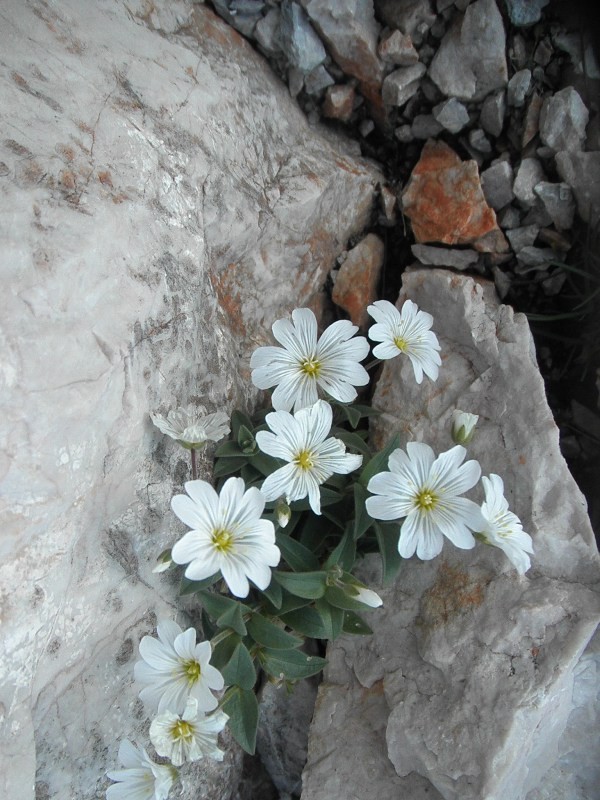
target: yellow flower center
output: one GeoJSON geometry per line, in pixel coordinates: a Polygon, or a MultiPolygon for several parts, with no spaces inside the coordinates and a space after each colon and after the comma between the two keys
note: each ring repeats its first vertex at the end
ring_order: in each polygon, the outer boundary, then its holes
{"type": "Polygon", "coordinates": [[[401,336],[396,336],[393,340],[396,346],[400,351],[405,352],[408,346],[408,341],[401,336]]]}
{"type": "Polygon", "coordinates": [[[212,532],[212,543],[216,550],[220,551],[222,553],[227,553],[233,548],[233,536],[231,532],[226,529],[217,529],[212,532]]]}
{"type": "Polygon", "coordinates": [[[317,378],[321,370],[321,364],[318,360],[312,359],[307,358],[300,363],[300,368],[301,372],[302,372],[310,377],[317,378]]]}
{"type": "Polygon", "coordinates": [[[201,675],[201,666],[197,661],[193,660],[190,660],[183,662],[182,668],[184,676],[185,676],[190,686],[194,685],[199,679],[201,675]]]}
{"type": "Polygon", "coordinates": [[[415,506],[421,511],[429,511],[434,508],[438,501],[438,497],[430,490],[425,488],[420,490],[417,494],[414,499],[415,506]]]}
{"type": "Polygon", "coordinates": [[[294,463],[301,469],[305,471],[311,469],[314,465],[311,452],[307,450],[303,450],[298,453],[294,459],[294,463]]]}
{"type": "Polygon", "coordinates": [[[194,731],[194,727],[188,722],[184,720],[179,720],[171,727],[171,736],[174,741],[187,740],[193,737],[194,731]]]}

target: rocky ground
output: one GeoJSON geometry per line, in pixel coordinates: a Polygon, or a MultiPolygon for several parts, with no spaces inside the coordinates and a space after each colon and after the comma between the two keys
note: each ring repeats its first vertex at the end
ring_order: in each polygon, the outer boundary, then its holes
{"type": "Polygon", "coordinates": [[[493,279],[501,299],[529,315],[548,396],[560,429],[563,454],[588,498],[595,529],[600,529],[600,510],[595,491],[600,462],[600,418],[598,413],[600,286],[597,239],[600,216],[600,130],[599,103],[600,70],[595,49],[593,4],[518,0],[374,0],[214,0],[212,7],[261,51],[284,81],[312,124],[325,123],[352,136],[358,153],[376,160],[387,178],[380,188],[380,208],[367,237],[361,240],[331,277],[334,302],[359,322],[360,310],[376,293],[395,302],[403,269],[410,264],[438,265],[493,279]]]}

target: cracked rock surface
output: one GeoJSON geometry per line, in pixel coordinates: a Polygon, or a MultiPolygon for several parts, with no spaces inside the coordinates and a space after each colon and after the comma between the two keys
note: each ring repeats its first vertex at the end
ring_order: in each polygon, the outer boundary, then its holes
{"type": "MultiPolygon", "coordinates": [[[[491,283],[437,269],[413,269],[405,273],[402,293],[434,316],[443,364],[438,381],[416,386],[409,361],[386,361],[373,402],[382,412],[371,431],[377,448],[396,432],[403,441],[425,441],[438,453],[451,448],[450,417],[454,407],[481,415],[468,455],[481,462],[483,474],[502,474],[509,504],[533,538],[535,553],[530,571],[521,578],[499,550],[481,545],[470,551],[457,550],[447,541],[440,557],[424,563],[415,558],[405,561],[393,586],[382,591],[383,608],[367,614],[373,637],[342,637],[328,648],[329,665],[316,702],[302,800],[349,796],[356,800],[400,797],[457,800],[543,798],[544,774],[565,754],[561,741],[571,713],[580,701],[572,700],[575,669],[599,620],[599,557],[583,499],[560,453],[557,429],[547,404],[526,318],[499,304],[491,283]]],[[[368,585],[377,586],[377,560],[364,565],[368,585]]]]}
{"type": "MultiPolygon", "coordinates": [[[[286,90],[246,42],[205,7],[181,1],[98,3],[88,0],[65,0],[59,4],[9,1],[0,10],[2,107],[12,109],[0,122],[3,310],[1,328],[3,527],[0,575],[3,647],[0,657],[3,758],[0,767],[0,796],[19,800],[48,797],[76,799],[104,797],[107,769],[116,769],[118,744],[125,737],[147,742],[148,720],[138,700],[132,672],[140,637],[151,632],[157,618],[176,614],[176,586],[152,572],[157,555],[184,532],[169,511],[170,498],[190,476],[184,452],[153,428],[148,413],[194,402],[228,411],[255,402],[248,366],[251,350],[268,341],[270,324],[299,304],[318,308],[326,276],[350,237],[361,231],[369,216],[378,172],[347,153],[343,140],[311,130],[286,90]]],[[[229,746],[225,762],[202,761],[187,770],[178,797],[197,798],[199,785],[211,800],[228,800],[240,772],[240,749],[229,746]]],[[[210,477],[210,456],[201,461],[201,477],[210,477]]]]}

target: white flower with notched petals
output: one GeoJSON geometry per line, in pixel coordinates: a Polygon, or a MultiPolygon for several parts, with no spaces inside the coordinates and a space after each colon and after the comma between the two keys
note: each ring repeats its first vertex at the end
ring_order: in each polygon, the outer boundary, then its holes
{"type": "Polygon", "coordinates": [[[486,498],[481,508],[485,524],[478,534],[479,538],[487,544],[495,546],[503,550],[506,555],[520,574],[524,574],[532,565],[528,554],[533,554],[533,545],[531,536],[525,532],[518,517],[508,509],[508,503],[504,495],[504,485],[502,479],[497,475],[491,473],[489,477],[482,478],[486,498]]]}
{"type": "Polygon", "coordinates": [[[223,730],[229,718],[223,711],[217,711],[207,716],[198,712],[196,700],[190,699],[182,715],[166,712],[156,717],[150,725],[150,739],[158,754],[170,759],[175,766],[180,766],[186,761],[195,761],[203,757],[209,757],[218,761],[223,760],[224,753],[217,745],[218,734],[223,730]]]}
{"type": "Polygon", "coordinates": [[[347,474],[358,468],[362,462],[362,455],[346,454],[344,442],[333,437],[327,438],[332,424],[332,410],[329,404],[321,399],[309,408],[301,409],[293,415],[286,411],[277,411],[266,415],[266,421],[272,432],[260,431],[255,435],[258,446],[265,453],[289,463],[275,471],[265,479],[261,490],[268,501],[284,496],[288,502],[308,497],[310,505],[315,514],[320,514],[320,485],[335,473],[347,474]]]}
{"type": "Polygon", "coordinates": [[[271,580],[271,568],[279,564],[280,552],[275,543],[274,524],[270,521],[261,519],[266,499],[259,489],[252,487],[246,491],[243,478],[228,478],[219,495],[210,484],[202,480],[190,481],[185,484],[186,495],[176,495],[171,502],[174,513],[186,524],[193,529],[172,547],[172,558],[175,563],[188,565],[184,574],[190,580],[204,580],[220,571],[230,590],[237,597],[246,597],[250,590],[249,579],[253,581],[260,590],[267,588],[271,580]]]}
{"type": "Polygon", "coordinates": [[[171,765],[159,765],[152,761],[145,750],[136,748],[129,740],[122,740],[119,749],[119,760],[125,769],[108,771],[107,776],[116,783],[109,787],[106,792],[106,800],[166,800],[172,785],[177,775],[177,771],[171,765]]]}
{"type": "Polygon", "coordinates": [[[409,299],[405,301],[400,312],[391,302],[380,300],[368,306],[367,311],[377,321],[368,331],[369,338],[380,343],[373,348],[373,356],[383,360],[390,359],[405,353],[411,361],[417,384],[422,382],[424,373],[433,380],[437,379],[441,362],[439,353],[440,347],[437,337],[430,329],[433,323],[433,318],[429,313],[419,310],[417,305],[409,299]]]}
{"type": "Polygon", "coordinates": [[[317,319],[310,309],[300,308],[292,312],[292,322],[284,319],[276,321],[272,327],[274,337],[283,347],[270,346],[258,348],[251,357],[252,381],[259,389],[268,389],[277,386],[271,398],[274,410],[297,410],[313,405],[318,399],[317,386],[337,401],[352,402],[358,394],[354,387],[366,385],[369,381],[368,373],[360,363],[369,353],[369,345],[365,337],[353,337],[359,328],[347,320],[339,320],[330,325],[317,340],[317,319]]]}
{"type": "Polygon", "coordinates": [[[190,696],[196,700],[201,711],[209,711],[217,707],[218,701],[211,691],[224,689],[224,681],[220,672],[209,663],[211,655],[211,645],[207,640],[196,645],[196,632],[194,628],[188,628],[184,633],[176,622],[164,619],[157,626],[158,640],[149,636],[144,636],[139,645],[139,651],[143,660],[136,663],[134,669],[134,675],[137,681],[145,686],[140,693],[140,698],[149,706],[160,713],[168,710],[178,714],[183,712],[190,696]]]}
{"type": "Polygon", "coordinates": [[[444,535],[459,548],[470,549],[476,544],[471,531],[480,531],[483,521],[479,505],[460,496],[476,484],[481,474],[480,465],[474,460],[463,463],[466,453],[466,449],[458,445],[437,457],[427,444],[413,442],[407,444],[407,453],[400,449],[394,450],[388,460],[389,472],[378,473],[370,480],[367,489],[376,494],[366,500],[366,510],[372,518],[382,520],[393,520],[405,517],[401,530],[398,549],[402,558],[409,558],[416,552],[418,557],[425,560],[432,559],[442,551],[444,535]]]}
{"type": "Polygon", "coordinates": [[[205,407],[189,405],[187,407],[170,411],[166,418],[159,414],[151,414],[152,421],[159,430],[177,441],[188,449],[192,448],[196,449],[201,447],[208,441],[217,442],[228,434],[230,430],[228,415],[224,412],[220,411],[206,415],[205,407]]]}

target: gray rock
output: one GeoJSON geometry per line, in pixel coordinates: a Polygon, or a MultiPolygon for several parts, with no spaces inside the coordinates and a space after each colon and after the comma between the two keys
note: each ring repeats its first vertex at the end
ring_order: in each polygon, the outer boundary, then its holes
{"type": "Polygon", "coordinates": [[[532,246],[537,238],[540,228],[536,225],[526,225],[528,226],[518,227],[512,229],[506,230],[506,235],[514,252],[518,254],[523,248],[532,246]]]}
{"type": "Polygon", "coordinates": [[[401,107],[418,91],[420,79],[426,72],[426,68],[423,64],[419,63],[409,67],[400,68],[391,73],[384,79],[382,89],[382,97],[385,104],[394,106],[401,107]]]}
{"type": "Polygon", "coordinates": [[[496,291],[500,300],[503,300],[509,292],[512,285],[512,278],[511,274],[503,271],[497,266],[495,265],[491,267],[496,291]]]}
{"type": "Polygon", "coordinates": [[[492,146],[482,129],[474,129],[468,132],[468,141],[471,147],[477,151],[484,154],[488,154],[492,152],[492,146]]]}
{"type": "Polygon", "coordinates": [[[323,65],[319,65],[307,75],[304,80],[304,85],[307,93],[314,96],[319,94],[329,86],[334,85],[335,81],[323,65]]]}
{"type": "Polygon", "coordinates": [[[258,22],[262,17],[262,11],[265,5],[264,0],[213,0],[214,7],[218,14],[243,35],[249,38],[253,37],[254,31],[258,22]]]}
{"type": "Polygon", "coordinates": [[[409,66],[419,62],[419,55],[414,46],[410,36],[402,33],[400,30],[393,30],[380,40],[378,48],[378,55],[383,61],[401,66],[409,66]]]}
{"type": "MultiPolygon", "coordinates": [[[[106,796],[106,769],[117,769],[118,743],[124,737],[147,744],[148,720],[138,700],[132,674],[139,641],[161,617],[174,618],[178,605],[176,580],[151,573],[159,553],[183,535],[183,528],[169,510],[170,500],[190,474],[186,453],[151,425],[149,414],[194,402],[212,409],[253,408],[258,398],[248,379],[250,351],[270,341],[269,325],[295,305],[318,305],[321,288],[339,251],[368,224],[379,174],[371,165],[347,155],[343,138],[317,135],[264,60],[233,29],[203,5],[154,0],[151,20],[145,3],[63,0],[50,7],[2,4],[0,43],[6,74],[0,78],[0,105],[11,108],[10,127],[1,119],[0,160],[11,168],[0,193],[0,218],[12,220],[0,233],[2,285],[5,289],[1,319],[3,403],[0,438],[11,459],[2,458],[4,506],[0,584],[2,597],[0,797],[28,800],[44,797],[90,800],[106,796]]],[[[182,800],[229,798],[241,772],[241,752],[225,735],[225,761],[203,760],[187,766],[175,793],[182,800]]],[[[211,449],[199,459],[201,478],[210,479],[211,449]]]]}
{"type": "Polygon", "coordinates": [[[433,109],[433,115],[436,119],[444,128],[452,133],[457,133],[469,123],[469,115],[466,107],[455,98],[451,98],[436,105],[433,109]]]}
{"type": "Polygon", "coordinates": [[[293,98],[297,97],[304,87],[305,72],[297,67],[289,66],[287,74],[288,86],[290,94],[293,98]]]}
{"type": "Polygon", "coordinates": [[[507,91],[507,101],[509,106],[520,107],[524,105],[525,99],[531,84],[531,71],[528,69],[524,69],[515,73],[508,82],[507,91]]]}
{"type": "Polygon", "coordinates": [[[557,230],[567,230],[571,228],[573,223],[575,208],[575,203],[571,187],[566,183],[555,183],[541,182],[534,187],[535,194],[539,197],[543,204],[557,230]]]}
{"type": "Polygon", "coordinates": [[[396,128],[394,132],[395,137],[401,142],[407,143],[413,140],[412,130],[410,125],[405,124],[396,128]]]}
{"type": "Polygon", "coordinates": [[[575,88],[569,86],[544,100],[539,118],[540,137],[541,141],[555,152],[562,151],[578,152],[582,150],[585,139],[585,131],[589,117],[589,112],[575,88]]]}
{"type": "Polygon", "coordinates": [[[548,38],[540,40],[534,52],[534,62],[545,68],[550,62],[554,51],[551,43],[548,38]]]}
{"type": "Polygon", "coordinates": [[[509,161],[500,161],[487,169],[481,173],[481,183],[484,195],[488,204],[496,210],[501,209],[512,201],[514,194],[512,189],[513,179],[513,171],[509,161]]]}
{"type": "Polygon", "coordinates": [[[542,248],[531,246],[525,246],[517,254],[517,259],[521,267],[540,269],[544,269],[548,267],[549,263],[556,260],[556,254],[554,250],[550,248],[542,248]]]}
{"type": "Polygon", "coordinates": [[[423,114],[415,116],[411,126],[412,137],[418,139],[427,139],[436,137],[443,129],[442,125],[430,114],[423,114]]]}
{"type": "Polygon", "coordinates": [[[504,0],[512,23],[518,27],[530,26],[539,21],[541,17],[542,9],[548,5],[549,0],[504,0]]]}
{"type": "Polygon", "coordinates": [[[432,11],[430,0],[381,0],[374,0],[375,7],[378,17],[389,27],[398,29],[409,36],[417,43],[421,42],[429,29],[435,21],[436,16],[432,11]]]}
{"type": "Polygon", "coordinates": [[[374,131],[375,127],[375,123],[370,119],[363,119],[359,125],[359,129],[360,135],[366,138],[368,136],[374,131]]]}
{"type": "Polygon", "coordinates": [[[279,34],[282,49],[291,64],[304,73],[310,72],[322,63],[327,56],[323,43],[311,25],[304,11],[300,5],[292,0],[283,0],[281,7],[281,16],[279,34]]]}
{"type": "Polygon", "coordinates": [[[542,167],[539,161],[534,158],[524,158],[519,166],[517,170],[513,187],[513,192],[519,203],[524,208],[531,208],[534,204],[536,200],[536,196],[534,192],[534,187],[539,183],[545,180],[545,175],[542,167]]]}
{"type": "Polygon", "coordinates": [[[479,119],[479,123],[484,130],[494,136],[499,136],[503,128],[506,109],[506,92],[503,90],[487,96],[482,105],[479,119]]]}
{"type": "Polygon", "coordinates": [[[281,18],[281,11],[278,6],[269,10],[267,14],[258,21],[254,30],[254,37],[258,45],[267,55],[272,56],[281,53],[281,45],[279,37],[279,29],[281,18]]]}
{"type": "Polygon", "coordinates": [[[549,409],[526,318],[497,302],[493,284],[440,270],[421,269],[405,271],[403,293],[434,316],[434,328],[442,347],[443,366],[437,383],[429,388],[415,385],[409,361],[391,360],[385,364],[373,401],[383,413],[373,424],[372,441],[377,448],[398,432],[403,447],[407,440],[428,442],[437,453],[450,449],[449,420],[454,407],[480,414],[477,433],[469,447],[469,457],[479,460],[484,474],[501,474],[510,506],[533,538],[535,551],[530,572],[521,578],[498,550],[478,545],[468,552],[445,544],[442,556],[430,561],[406,560],[394,584],[385,590],[377,587],[378,563],[366,562],[363,578],[383,596],[383,607],[368,615],[372,638],[342,637],[327,649],[329,664],[320,690],[309,741],[309,756],[303,779],[303,800],[322,800],[352,795],[356,800],[441,797],[445,800],[478,800],[496,798],[523,800],[531,790],[544,786],[547,771],[556,760],[561,737],[573,707],[570,690],[579,659],[596,626],[600,612],[597,588],[600,571],[599,558],[584,501],[560,453],[556,426],[549,409]]]}
{"type": "Polygon", "coordinates": [[[503,230],[512,229],[520,226],[521,215],[520,211],[513,206],[508,206],[499,213],[497,218],[500,226],[503,230]]]}
{"type": "Polygon", "coordinates": [[[584,221],[594,225],[600,220],[600,151],[573,153],[575,152],[557,152],[556,159],[556,165],[558,173],[562,180],[571,186],[577,203],[578,212],[584,221]]]}
{"type": "Polygon", "coordinates": [[[507,69],[505,53],[505,33],[502,18],[494,0],[476,0],[467,9],[464,15],[459,17],[444,37],[430,67],[429,75],[445,95],[463,100],[482,100],[491,92],[507,84],[507,69]]]}
{"type": "Polygon", "coordinates": [[[411,250],[414,256],[423,264],[441,267],[449,267],[461,270],[467,269],[477,262],[480,254],[473,250],[465,250],[454,248],[449,248],[437,247],[419,244],[411,245],[411,250]]]}

